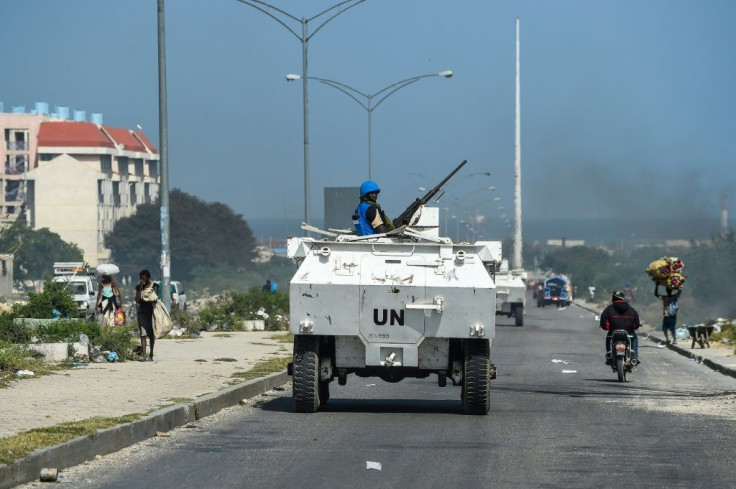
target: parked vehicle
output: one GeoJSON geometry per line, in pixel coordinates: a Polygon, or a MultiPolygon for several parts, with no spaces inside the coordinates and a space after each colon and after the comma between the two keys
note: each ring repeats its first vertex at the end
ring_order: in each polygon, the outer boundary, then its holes
{"type": "Polygon", "coordinates": [[[617,373],[619,382],[625,382],[627,374],[633,372],[636,368],[637,363],[633,355],[631,347],[631,340],[633,336],[628,334],[626,330],[620,329],[613,331],[611,338],[611,350],[607,353],[607,357],[610,358],[612,370],[617,373]]]}
{"type": "Polygon", "coordinates": [[[94,269],[88,268],[81,262],[56,262],[54,265],[54,274],[53,281],[58,282],[65,283],[67,288],[73,293],[74,299],[78,303],[80,317],[91,318],[95,313],[95,308],[97,301],[97,296],[98,284],[96,278],[94,269]]]}
{"type": "Polygon", "coordinates": [[[572,289],[570,281],[567,276],[561,274],[548,277],[545,281],[543,295],[541,301],[538,295],[538,306],[542,307],[555,304],[558,307],[564,307],[570,305],[572,298],[572,289]]]}
{"type": "MultiPolygon", "coordinates": [[[[179,310],[186,311],[187,307],[187,299],[184,287],[181,282],[177,281],[170,281],[170,286],[171,300],[172,310],[179,310]]],[[[156,281],[155,283],[160,286],[160,281],[156,281]]]]}

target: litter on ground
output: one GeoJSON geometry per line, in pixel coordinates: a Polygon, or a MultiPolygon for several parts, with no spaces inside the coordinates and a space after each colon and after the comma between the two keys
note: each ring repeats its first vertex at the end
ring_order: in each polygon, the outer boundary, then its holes
{"type": "Polygon", "coordinates": [[[379,462],[370,461],[366,461],[366,469],[368,470],[372,470],[370,469],[381,471],[383,465],[379,462]]]}

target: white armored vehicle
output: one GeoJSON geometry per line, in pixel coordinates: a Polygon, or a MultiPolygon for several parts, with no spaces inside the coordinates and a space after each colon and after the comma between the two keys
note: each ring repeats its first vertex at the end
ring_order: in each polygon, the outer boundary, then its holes
{"type": "Polygon", "coordinates": [[[503,259],[498,269],[495,273],[496,295],[496,314],[515,318],[515,326],[523,326],[523,322],[526,293],[526,286],[524,272],[515,270],[509,270],[508,259],[503,259]]]}
{"type": "Polygon", "coordinates": [[[438,209],[416,206],[408,225],[387,233],[364,236],[332,233],[326,240],[307,237],[289,238],[288,254],[300,264],[290,284],[290,329],[294,335],[294,352],[292,365],[294,410],[298,412],[316,412],[329,398],[329,383],[336,379],[343,386],[351,372],[361,377],[378,377],[388,382],[397,382],[407,377],[424,378],[436,374],[440,388],[449,380],[456,386],[462,386],[461,397],[465,413],[488,414],[490,404],[490,380],[495,377],[495,368],[489,358],[495,332],[495,286],[489,270],[491,264],[501,260],[501,242],[452,243],[450,239],[438,236],[438,209]]]}

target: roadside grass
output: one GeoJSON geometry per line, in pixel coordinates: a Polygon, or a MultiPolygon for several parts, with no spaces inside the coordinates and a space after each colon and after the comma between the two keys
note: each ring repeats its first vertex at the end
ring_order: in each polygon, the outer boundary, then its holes
{"type": "Polygon", "coordinates": [[[264,377],[272,373],[287,371],[287,365],[291,360],[292,356],[286,356],[284,357],[274,358],[260,361],[254,365],[251,369],[243,372],[237,372],[232,374],[232,379],[230,384],[234,384],[253,379],[264,377]]]}
{"type": "Polygon", "coordinates": [[[56,366],[43,363],[43,356],[23,345],[6,343],[0,342],[0,388],[8,387],[12,381],[22,379],[17,375],[17,371],[26,370],[34,372],[34,377],[47,374],[59,369],[68,368],[64,365],[56,366]]]}
{"type": "Polygon", "coordinates": [[[281,343],[293,343],[294,337],[295,336],[291,333],[287,332],[287,333],[276,334],[269,337],[269,339],[277,341],[281,343]]]}
{"type": "Polygon", "coordinates": [[[176,397],[174,398],[170,398],[168,399],[160,405],[161,408],[171,406],[178,404],[187,403],[192,401],[193,399],[192,398],[180,397],[176,397]]]}
{"type": "Polygon", "coordinates": [[[97,417],[75,422],[62,423],[51,427],[38,428],[0,439],[0,463],[10,464],[15,460],[26,456],[35,450],[58,445],[78,437],[93,434],[99,430],[134,421],[140,418],[143,414],[131,414],[127,416],[107,418],[97,417]]]}

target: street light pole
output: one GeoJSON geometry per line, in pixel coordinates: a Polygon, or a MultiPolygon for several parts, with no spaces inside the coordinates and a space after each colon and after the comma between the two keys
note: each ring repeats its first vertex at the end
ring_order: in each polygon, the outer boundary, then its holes
{"type": "Polygon", "coordinates": [[[245,5],[249,6],[267,15],[276,21],[294,35],[302,43],[302,77],[304,78],[303,91],[303,127],[304,191],[305,223],[310,224],[309,138],[308,119],[308,89],[307,85],[308,73],[308,42],[319,30],[336,17],[367,0],[343,0],[309,18],[299,18],[279,8],[260,0],[236,0],[245,5]],[[287,24],[285,20],[272,13],[271,9],[282,16],[297,22],[301,23],[301,34],[287,24]],[[326,14],[330,16],[316,27],[310,35],[308,31],[308,23],[326,14]],[[336,8],[337,12],[333,13],[336,8]]]}
{"type": "MultiPolygon", "coordinates": [[[[169,188],[168,143],[167,106],[166,62],[165,33],[165,0],[157,0],[158,62],[159,94],[160,180],[160,212],[161,246],[160,266],[161,272],[161,287],[163,291],[161,296],[167,310],[171,312],[171,295],[168,291],[170,286],[170,221],[169,188]]],[[[141,353],[145,356],[145,350],[141,353]]]]}
{"type": "Polygon", "coordinates": [[[384,100],[394,93],[403,88],[424,78],[435,77],[451,78],[454,73],[450,70],[446,70],[441,72],[421,75],[407,78],[391,84],[376,92],[371,94],[362,92],[346,84],[329,79],[316,77],[303,76],[292,74],[286,74],[286,81],[302,80],[305,85],[308,79],[317,81],[341,91],[347,95],[367,111],[368,115],[368,179],[373,180],[372,124],[372,113],[384,100]],[[375,97],[382,95],[377,102],[373,103],[375,97]]]}

